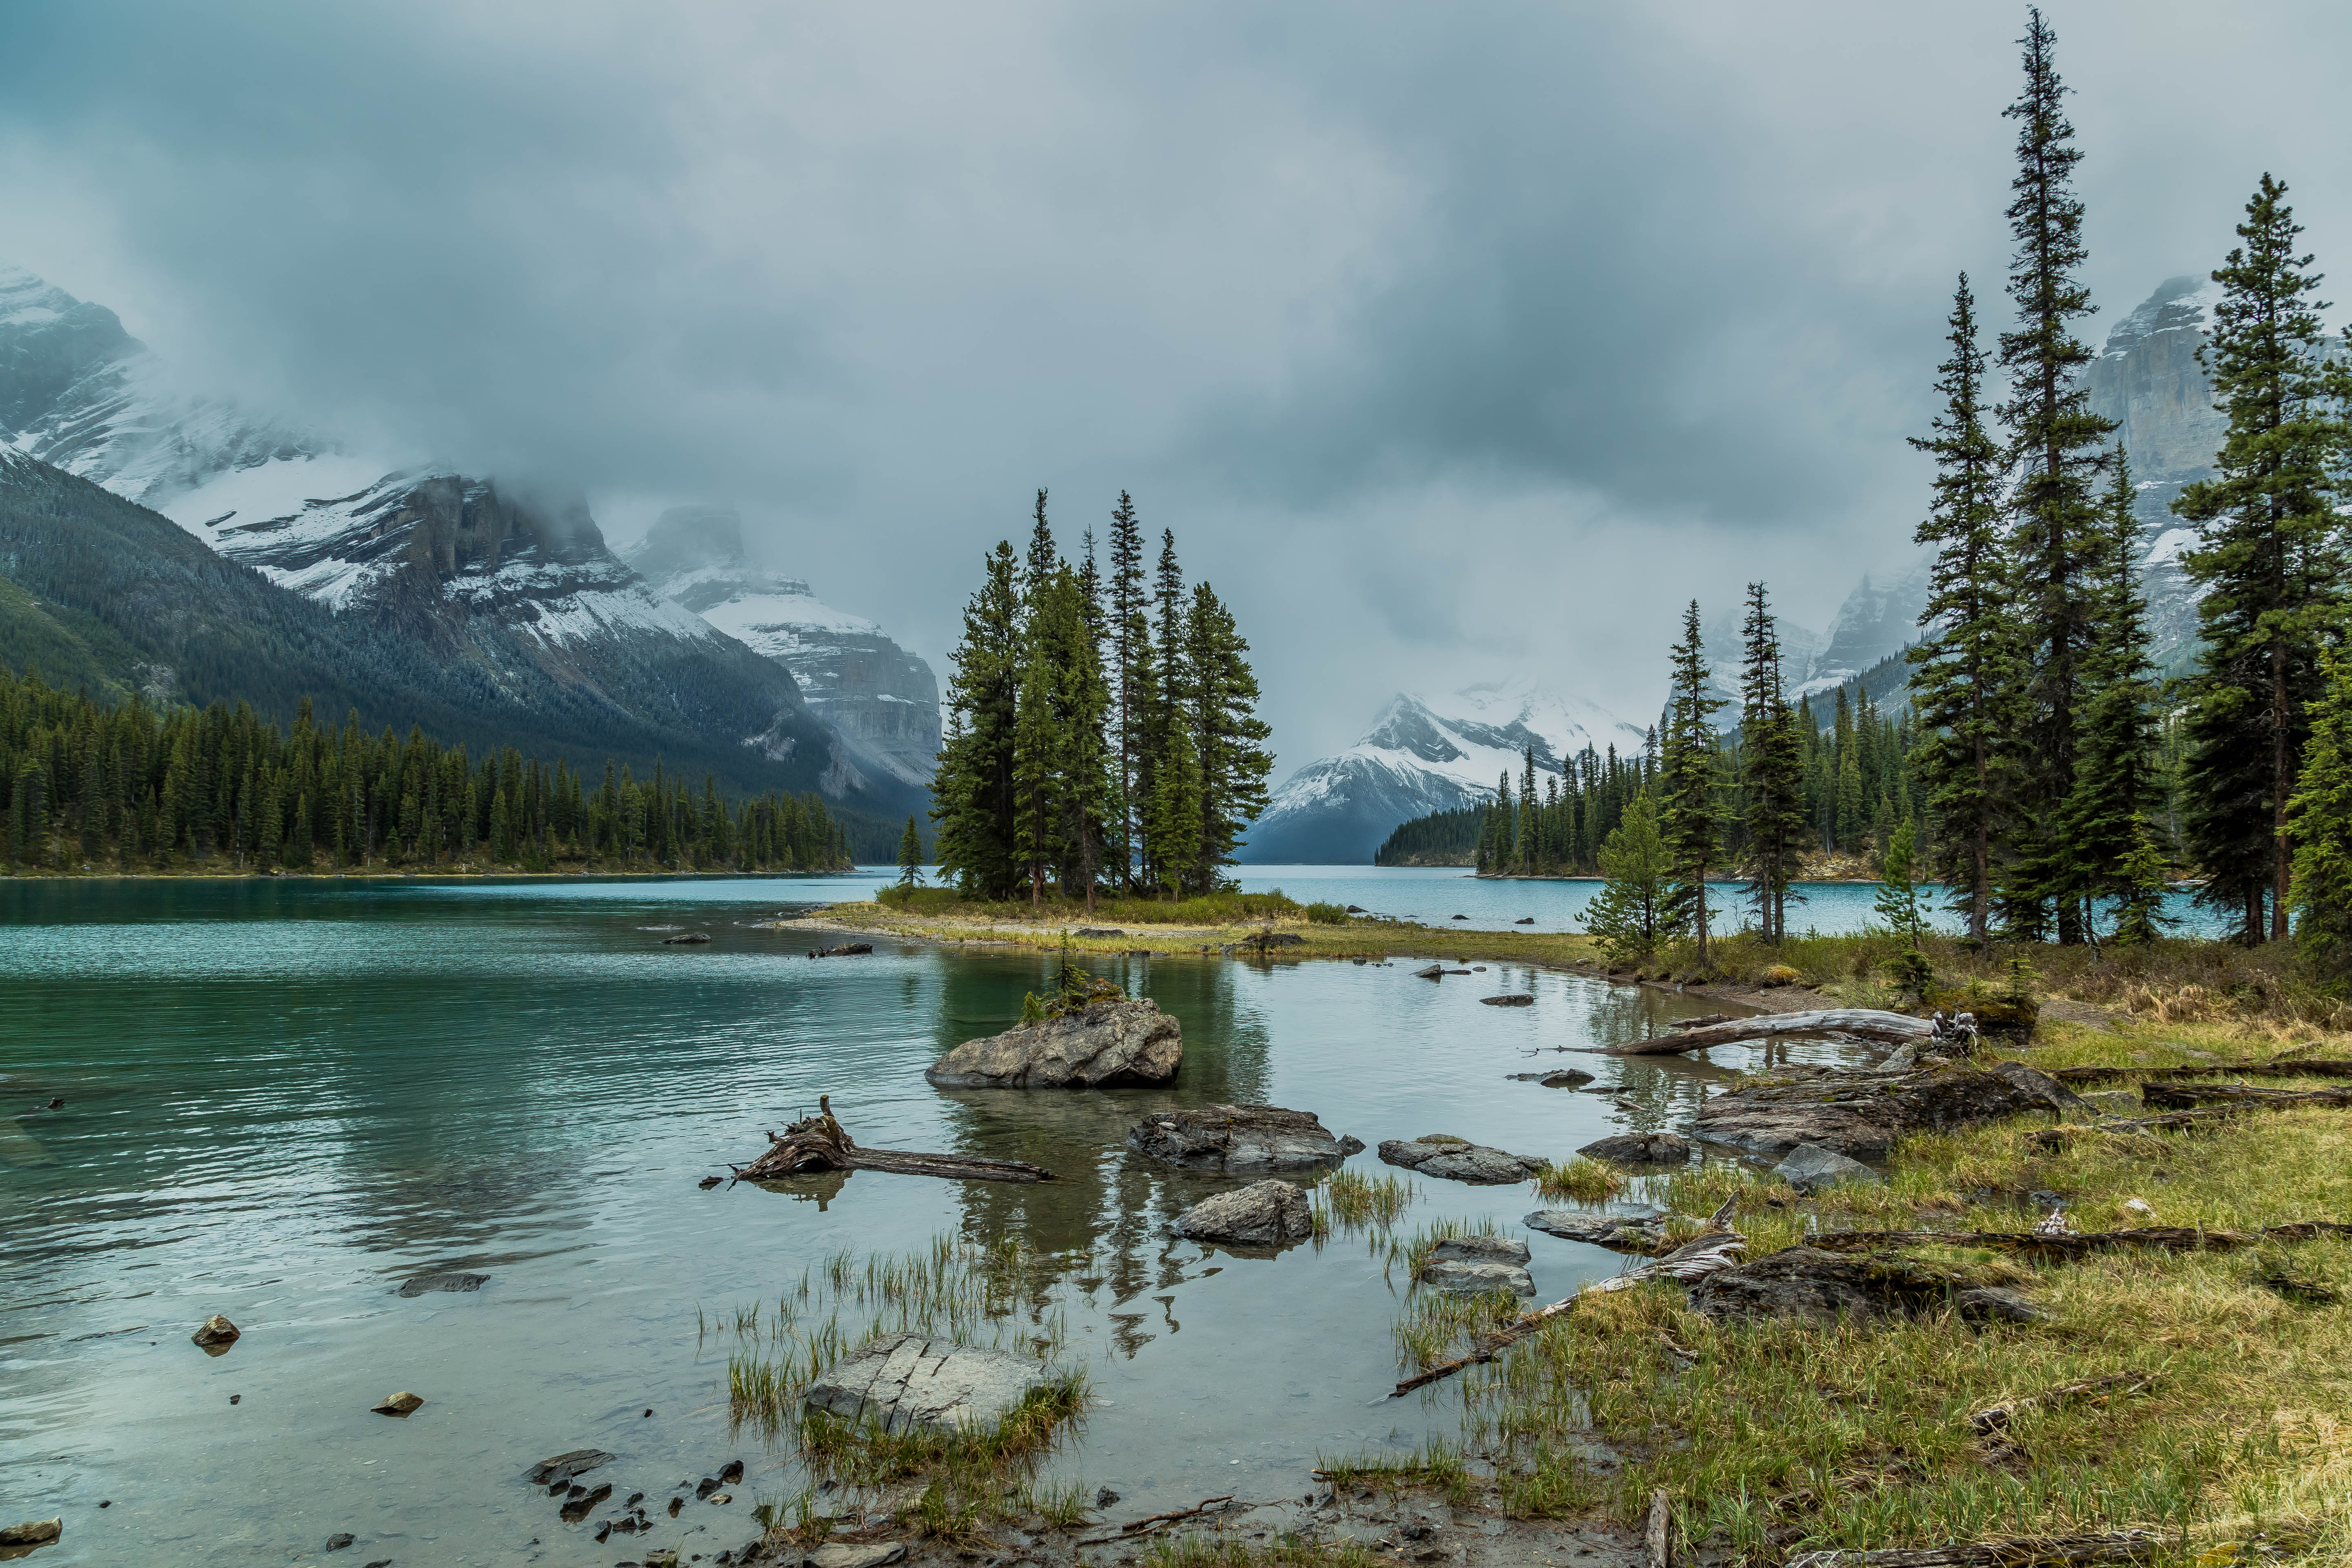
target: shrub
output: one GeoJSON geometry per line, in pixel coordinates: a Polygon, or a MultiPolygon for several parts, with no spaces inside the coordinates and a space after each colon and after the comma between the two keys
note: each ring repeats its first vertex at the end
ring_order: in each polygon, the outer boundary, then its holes
{"type": "Polygon", "coordinates": [[[1312,923],[1333,925],[1346,924],[1347,917],[1345,907],[1337,903],[1316,901],[1305,905],[1306,919],[1312,923]]]}

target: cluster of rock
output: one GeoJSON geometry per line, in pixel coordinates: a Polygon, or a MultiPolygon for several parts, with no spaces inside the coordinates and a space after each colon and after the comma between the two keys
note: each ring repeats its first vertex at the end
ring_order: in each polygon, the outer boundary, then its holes
{"type": "Polygon", "coordinates": [[[1126,1138],[1129,1146],[1150,1159],[1187,1169],[1223,1173],[1312,1167],[1335,1163],[1365,1147],[1355,1137],[1336,1138],[1312,1112],[1265,1106],[1213,1105],[1156,1113],[1135,1123],[1126,1138]]]}
{"type": "Polygon", "coordinates": [[[1473,1184],[1503,1184],[1527,1180],[1549,1163],[1543,1156],[1514,1154],[1450,1134],[1437,1133],[1414,1139],[1382,1141],[1378,1149],[1381,1161],[1430,1176],[1459,1181],[1473,1184]]]}
{"type": "Polygon", "coordinates": [[[1146,999],[1094,1003],[1074,1013],[961,1044],[936,1060],[924,1075],[934,1086],[957,1088],[1089,1088],[1166,1084],[1173,1079],[1183,1058],[1179,1021],[1146,999]]]}

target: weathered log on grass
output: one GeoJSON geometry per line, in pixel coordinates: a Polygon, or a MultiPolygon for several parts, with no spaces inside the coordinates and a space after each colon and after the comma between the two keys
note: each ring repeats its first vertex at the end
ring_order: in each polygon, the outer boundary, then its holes
{"type": "Polygon", "coordinates": [[[1808,1247],[1832,1251],[1869,1250],[1891,1246],[1937,1245],[1982,1247],[2042,1259],[2071,1260],[2117,1248],[2144,1247],[2171,1252],[2236,1249],[2267,1241],[2302,1241],[2334,1236],[2352,1236],[2352,1225],[2323,1221],[2302,1221],[2246,1231],[2214,1230],[2170,1226],[2150,1226],[2105,1232],[2070,1233],[1905,1230],[1828,1232],[1805,1238],[1808,1247]]]}
{"type": "MultiPolygon", "coordinates": [[[[1631,1288],[1654,1279],[1695,1279],[1738,1264],[1746,1248],[1746,1238],[1734,1231],[1712,1230],[1658,1259],[1611,1278],[1594,1281],[1570,1297],[1538,1310],[1483,1338],[1468,1354],[1433,1365],[1398,1383],[1389,1397],[1395,1398],[1474,1365],[1491,1361],[1505,1349],[1534,1334],[1545,1325],[1569,1313],[1584,1298],[1631,1288]]],[[[1719,1225],[1724,1212],[1720,1209],[1714,1223],[1719,1225]]]]}
{"type": "Polygon", "coordinates": [[[1869,1550],[1832,1549],[1802,1553],[1790,1558],[1785,1568],[2069,1568],[2073,1565],[2147,1562],[2158,1552],[2160,1542],[2152,1532],[2134,1531],[2088,1536],[2029,1538],[1937,1547],[1869,1550]]]}
{"type": "Polygon", "coordinates": [[[1835,1009],[1820,1011],[1766,1015],[1677,1031],[1625,1045],[1603,1048],[1602,1054],[1625,1056],[1678,1054],[1712,1046],[1774,1038],[1837,1034],[1853,1036],[1890,1045],[1926,1040],[1933,1036],[1934,1026],[1928,1020],[1873,1009],[1835,1009]]]}
{"type": "Polygon", "coordinates": [[[2126,1395],[2153,1387],[2154,1375],[2138,1372],[2122,1372],[2061,1384],[2035,1393],[2008,1398],[1969,1414],[1968,1425],[1979,1435],[1989,1435],[2007,1429],[2017,1414],[2031,1408],[2068,1404],[2083,1399],[2126,1395]]]}
{"type": "Polygon", "coordinates": [[[2302,1091],[2259,1088],[2246,1085],[2152,1083],[2141,1087],[2142,1102],[2154,1109],[2181,1110],[2214,1106],[2236,1106],[2268,1109],[2289,1109],[2302,1107],[2352,1107],[2352,1088],[2302,1091]]]}
{"type": "Polygon", "coordinates": [[[868,1170],[955,1179],[1032,1183],[1056,1180],[1053,1172],[1027,1163],[963,1155],[945,1155],[858,1147],[830,1112],[828,1098],[821,1097],[819,1114],[790,1125],[763,1155],[746,1166],[730,1166],[738,1180],[759,1181],[831,1171],[868,1170]]]}
{"type": "Polygon", "coordinates": [[[2092,1083],[2134,1079],[2153,1082],[2240,1077],[2285,1077],[2352,1078],[2352,1061],[2313,1060],[2242,1063],[2157,1068],[2135,1067],[2079,1067],[2055,1069],[2051,1076],[2067,1084],[2092,1083]]]}

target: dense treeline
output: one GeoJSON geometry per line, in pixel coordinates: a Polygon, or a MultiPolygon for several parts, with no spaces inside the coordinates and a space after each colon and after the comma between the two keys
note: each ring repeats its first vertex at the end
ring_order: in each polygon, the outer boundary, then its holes
{"type": "Polygon", "coordinates": [[[243,703],[155,711],[138,697],[111,707],[0,668],[0,815],[9,870],[80,871],[496,868],[549,870],[560,864],[709,871],[834,869],[849,863],[848,830],[814,794],[726,800],[708,775],[698,791],[657,763],[650,780],[610,762],[593,784],[561,759],[552,767],[506,747],[478,761],[421,732],[367,734],[352,713],[341,726],[317,723],[306,698],[289,733],[243,703]]]}
{"type": "Polygon", "coordinates": [[[1246,826],[1266,805],[1267,727],[1255,714],[1259,691],[1234,617],[1206,581],[1186,592],[1171,531],[1163,531],[1156,570],[1146,577],[1144,536],[1132,500],[1123,492],[1111,518],[1108,575],[1099,573],[1090,529],[1075,566],[1059,553],[1038,491],[1025,560],[1003,541],[984,562],[982,584],[968,605],[947,700],[947,733],[933,786],[939,865],[967,897],[1042,899],[1048,883],[1091,904],[1098,888],[1182,898],[1212,892],[1223,883],[1246,826]]]}

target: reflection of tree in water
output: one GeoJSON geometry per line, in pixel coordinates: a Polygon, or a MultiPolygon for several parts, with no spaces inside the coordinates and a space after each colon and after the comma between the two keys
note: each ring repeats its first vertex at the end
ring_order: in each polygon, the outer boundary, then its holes
{"type": "MultiPolygon", "coordinates": [[[[1180,1174],[1129,1153],[1124,1145],[1129,1128],[1149,1113],[1188,1105],[1260,1101],[1269,1077],[1270,1039],[1263,1017],[1244,1004],[1230,966],[1217,960],[1114,958],[1091,967],[1177,1017],[1183,1030],[1185,1059],[1171,1087],[1084,1090],[941,1089],[950,1152],[1025,1161],[1054,1170],[1059,1181],[1035,1184],[964,1183],[964,1235],[974,1243],[1013,1237],[1038,1252],[1086,1255],[1085,1289],[1107,1293],[1117,1310],[1154,1290],[1166,1292],[1184,1279],[1183,1247],[1164,1233],[1168,1217],[1229,1183],[1180,1174]]],[[[1050,984],[1056,961],[1049,955],[956,955],[943,965],[937,1039],[940,1051],[1017,1024],[1023,995],[1050,984]]],[[[1155,1335],[1143,1327],[1150,1315],[1113,1310],[1114,1343],[1128,1355],[1155,1335]]],[[[1161,1320],[1173,1331],[1171,1295],[1162,1300],[1161,1320]]]]}

